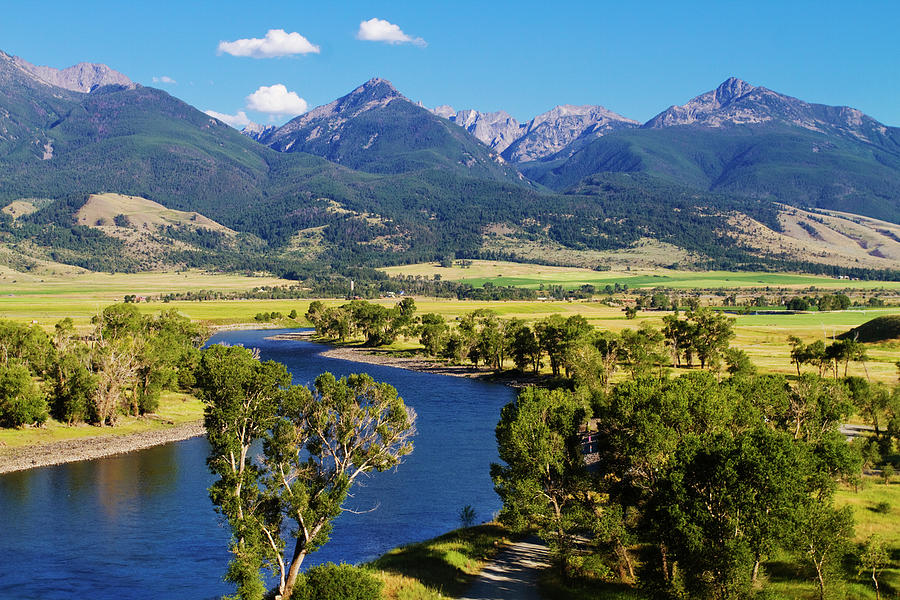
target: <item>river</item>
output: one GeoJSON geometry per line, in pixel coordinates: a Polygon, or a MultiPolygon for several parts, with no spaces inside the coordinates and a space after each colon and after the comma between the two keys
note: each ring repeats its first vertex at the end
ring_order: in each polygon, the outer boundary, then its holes
{"type": "MultiPolygon", "coordinates": [[[[228,560],[228,530],[219,520],[206,493],[212,479],[205,466],[208,445],[202,437],[124,455],[0,475],[0,598],[87,599],[188,599],[217,598],[233,589],[221,580],[228,560]]],[[[489,464],[497,459],[494,431],[501,407],[514,397],[514,391],[502,385],[322,357],[323,346],[300,340],[269,340],[279,330],[220,332],[210,341],[260,348],[261,357],[285,363],[297,384],[310,384],[319,373],[329,371],[338,376],[364,371],[396,387],[406,403],[414,408],[418,417],[414,451],[396,471],[377,473],[357,485],[345,505],[363,514],[345,513],[336,521],[331,541],[307,560],[309,565],[327,561],[356,563],[369,560],[396,546],[432,537],[459,526],[458,510],[467,503],[476,509],[478,520],[489,520],[501,506],[489,478],[489,464]]]]}

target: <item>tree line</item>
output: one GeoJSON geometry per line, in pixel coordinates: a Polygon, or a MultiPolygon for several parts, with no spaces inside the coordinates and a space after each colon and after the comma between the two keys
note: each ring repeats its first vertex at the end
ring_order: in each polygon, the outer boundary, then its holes
{"type": "Polygon", "coordinates": [[[114,426],[120,414],[143,415],[156,411],[162,390],[191,390],[194,384],[193,370],[199,358],[199,348],[207,337],[204,329],[175,311],[163,311],[154,315],[142,315],[133,304],[110,305],[93,319],[91,331],[84,334],[77,332],[70,317],[58,322],[50,335],[37,325],[28,326],[10,321],[0,321],[0,426],[11,427],[43,423],[51,416],[62,423],[71,424],[84,422],[101,426],[114,426]]]}
{"type": "Polygon", "coordinates": [[[673,366],[692,367],[697,360],[701,368],[727,369],[733,372],[752,368],[745,353],[728,345],[734,334],[734,319],[706,308],[666,315],[662,330],[644,324],[637,330],[627,329],[620,333],[595,330],[583,315],[564,316],[555,313],[530,324],[519,318],[503,319],[490,309],[476,309],[448,322],[442,315],[431,313],[415,316],[416,307],[412,298],[405,298],[392,309],[358,299],[338,307],[327,308],[321,301],[312,302],[305,316],[314,325],[318,336],[343,342],[362,338],[366,346],[379,346],[393,343],[398,336],[417,337],[426,355],[502,371],[510,360],[519,371],[537,374],[548,365],[553,376],[575,376],[590,369],[600,368],[603,386],[608,386],[614,372],[620,368],[627,369],[635,379],[653,370],[660,370],[673,366]]]}

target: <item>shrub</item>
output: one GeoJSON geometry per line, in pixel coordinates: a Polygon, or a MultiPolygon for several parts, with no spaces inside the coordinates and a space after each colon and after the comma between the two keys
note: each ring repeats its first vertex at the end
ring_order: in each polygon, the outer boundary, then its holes
{"type": "Polygon", "coordinates": [[[458,514],[461,526],[465,528],[472,527],[475,523],[477,517],[475,509],[470,505],[465,505],[459,512],[458,514]]]}
{"type": "Polygon", "coordinates": [[[881,474],[882,478],[885,484],[889,484],[890,483],[895,471],[893,465],[889,463],[882,465],[881,474]]]}
{"type": "Polygon", "coordinates": [[[872,510],[877,513],[882,514],[886,514],[890,512],[891,508],[891,504],[886,501],[878,502],[872,510]]]}
{"type": "Polygon", "coordinates": [[[33,381],[29,369],[23,365],[12,363],[0,368],[0,427],[20,427],[24,425],[36,423],[40,424],[45,422],[48,416],[46,399],[33,381]]]}
{"type": "Polygon", "coordinates": [[[293,600],[375,600],[381,597],[383,582],[375,577],[367,570],[348,564],[341,564],[328,563],[308,569],[301,583],[292,595],[293,600]]]}

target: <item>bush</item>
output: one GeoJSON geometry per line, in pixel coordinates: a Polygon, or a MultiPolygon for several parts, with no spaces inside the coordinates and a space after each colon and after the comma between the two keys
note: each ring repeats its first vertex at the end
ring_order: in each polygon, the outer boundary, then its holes
{"type": "Polygon", "coordinates": [[[877,513],[882,514],[886,514],[890,512],[891,508],[891,504],[886,501],[878,502],[872,510],[877,513]]]}
{"type": "Polygon", "coordinates": [[[882,466],[881,473],[882,478],[885,485],[890,483],[895,471],[893,466],[891,463],[887,463],[882,466]]]}
{"type": "Polygon", "coordinates": [[[0,368],[0,427],[20,427],[24,425],[36,423],[41,424],[48,419],[47,403],[45,398],[32,379],[29,369],[22,364],[9,364],[0,368]]]}
{"type": "Polygon", "coordinates": [[[295,600],[376,600],[381,597],[383,582],[375,577],[368,571],[349,564],[339,564],[328,563],[310,568],[302,579],[302,585],[298,585],[291,597],[295,600]]]}
{"type": "Polygon", "coordinates": [[[459,512],[458,514],[461,526],[461,527],[466,528],[472,527],[475,523],[477,517],[475,509],[470,505],[465,505],[459,512]]]}

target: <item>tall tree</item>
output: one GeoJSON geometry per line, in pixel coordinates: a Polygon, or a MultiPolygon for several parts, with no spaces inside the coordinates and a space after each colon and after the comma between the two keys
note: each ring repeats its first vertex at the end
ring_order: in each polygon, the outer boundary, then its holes
{"type": "Polygon", "coordinates": [[[316,379],[314,394],[302,386],[290,386],[290,377],[283,365],[269,361],[262,363],[246,349],[214,346],[204,352],[196,380],[205,406],[205,420],[211,448],[208,463],[210,470],[219,477],[210,490],[210,498],[232,529],[231,551],[234,555],[225,578],[237,585],[240,598],[259,599],[264,593],[260,571],[265,565],[279,577],[278,595],[288,598],[295,587],[304,558],[327,541],[333,519],[341,513],[349,490],[360,475],[375,470],[382,471],[398,464],[411,450],[415,416],[390,385],[377,383],[367,375],[354,375],[338,380],[327,372],[316,379]],[[292,523],[293,551],[286,557],[284,533],[286,522],[292,523]],[[262,440],[263,458],[254,461],[249,454],[252,445],[262,440]]]}
{"type": "MultiPolygon", "coordinates": [[[[289,560],[279,568],[281,597],[290,597],[305,557],[327,541],[333,520],[344,510],[342,506],[355,481],[362,475],[371,471],[384,471],[397,465],[412,449],[415,415],[404,403],[392,386],[376,382],[367,374],[353,375],[338,380],[328,372],[316,378],[314,395],[294,387],[285,394],[276,422],[264,442],[265,489],[267,494],[276,499],[281,516],[293,522],[294,548],[289,560]]],[[[282,545],[274,544],[273,550],[282,545]]]]}
{"type": "Polygon", "coordinates": [[[491,464],[491,475],[497,492],[505,503],[500,514],[501,521],[516,529],[534,526],[555,552],[564,555],[568,552],[574,528],[580,521],[587,481],[579,431],[587,416],[587,404],[574,395],[561,390],[525,388],[516,400],[503,408],[496,432],[500,458],[506,464],[491,464]]]}

